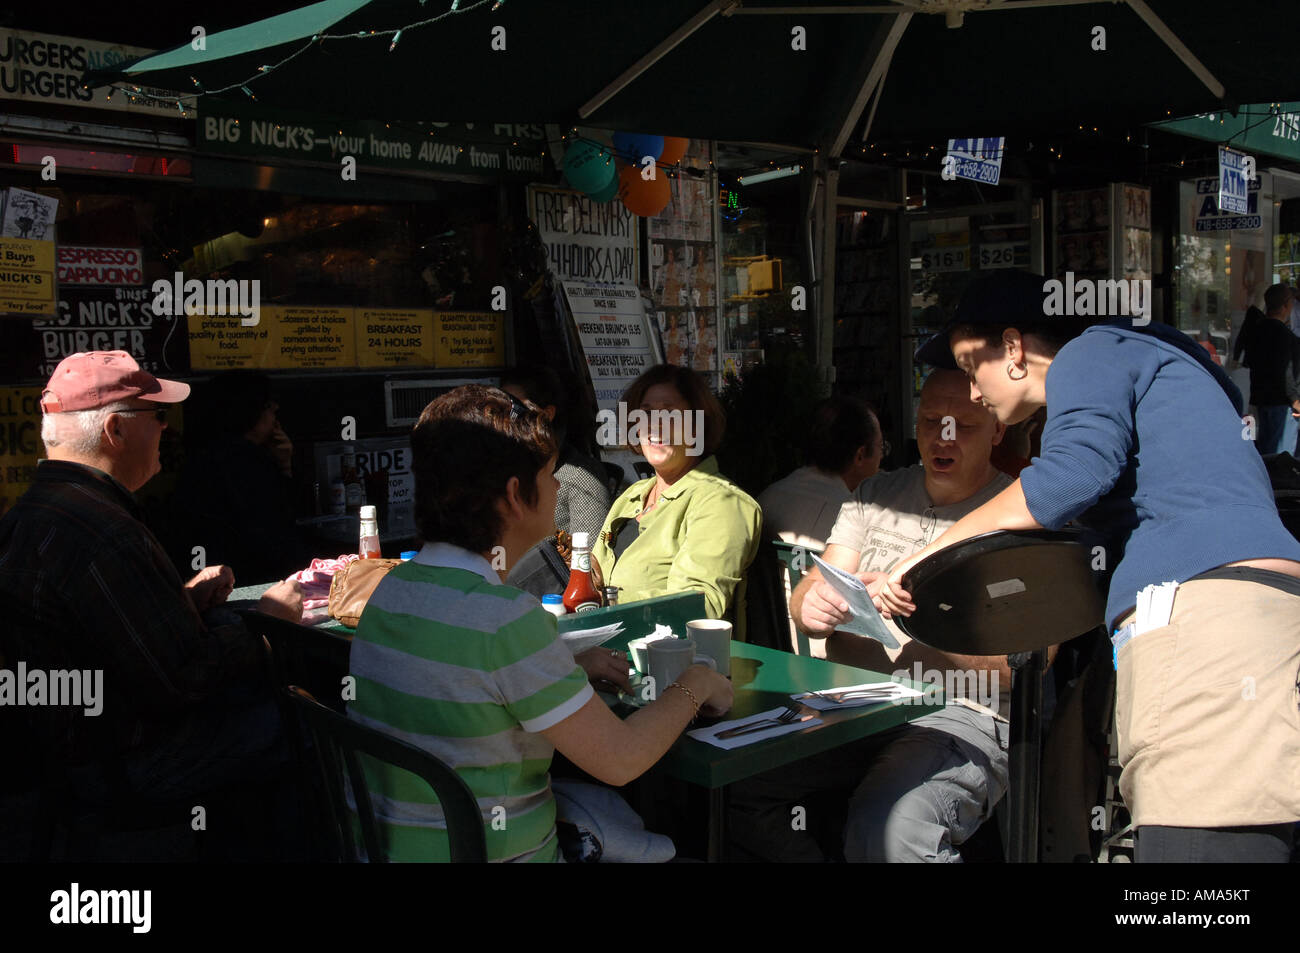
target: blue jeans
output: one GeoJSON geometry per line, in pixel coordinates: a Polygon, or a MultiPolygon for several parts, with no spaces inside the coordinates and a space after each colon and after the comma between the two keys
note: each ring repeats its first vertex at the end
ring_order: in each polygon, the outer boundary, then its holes
{"type": "Polygon", "coordinates": [[[1256,446],[1261,455],[1285,452],[1295,455],[1297,450],[1297,439],[1300,435],[1300,430],[1289,405],[1262,405],[1257,407],[1258,419],[1258,428],[1256,438],[1256,446]]]}
{"type": "Polygon", "coordinates": [[[960,847],[990,816],[1008,787],[1008,725],[962,705],[951,705],[916,721],[733,785],[728,834],[744,852],[769,861],[825,862],[833,857],[828,834],[838,835],[839,807],[848,802],[842,840],[844,858],[850,861],[907,862],[961,862],[960,847]]]}

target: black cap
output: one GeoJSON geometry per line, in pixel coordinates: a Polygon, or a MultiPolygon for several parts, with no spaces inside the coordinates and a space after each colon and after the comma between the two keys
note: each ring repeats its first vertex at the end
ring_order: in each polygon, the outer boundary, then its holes
{"type": "Polygon", "coordinates": [[[958,325],[991,326],[1039,326],[1052,319],[1044,311],[1044,276],[1014,269],[998,269],[973,281],[964,292],[954,315],[939,331],[920,346],[914,356],[915,362],[943,368],[956,369],[949,342],[949,332],[958,325]]]}

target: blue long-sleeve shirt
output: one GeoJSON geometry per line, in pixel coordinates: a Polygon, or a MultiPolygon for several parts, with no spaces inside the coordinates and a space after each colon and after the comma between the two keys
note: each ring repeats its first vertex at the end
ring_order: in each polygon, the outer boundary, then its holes
{"type": "Polygon", "coordinates": [[[1240,416],[1240,395],[1218,368],[1195,353],[1197,346],[1178,331],[1155,325],[1141,331],[1117,323],[1092,327],[1060,349],[1046,376],[1047,421],[1042,435],[1042,453],[1019,475],[1029,511],[1042,526],[1056,530],[1073,518],[1106,534],[1110,559],[1117,560],[1106,607],[1108,622],[1136,603],[1136,593],[1147,585],[1186,579],[1236,560],[1271,557],[1300,560],[1300,544],[1280,522],[1266,470],[1240,416]]]}

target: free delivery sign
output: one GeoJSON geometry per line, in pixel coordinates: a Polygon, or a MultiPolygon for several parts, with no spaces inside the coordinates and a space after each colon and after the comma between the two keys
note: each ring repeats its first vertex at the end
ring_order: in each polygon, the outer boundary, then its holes
{"type": "Polygon", "coordinates": [[[1218,206],[1221,211],[1236,214],[1246,214],[1248,210],[1249,182],[1255,178],[1255,158],[1225,147],[1219,147],[1219,177],[1218,206]]]}

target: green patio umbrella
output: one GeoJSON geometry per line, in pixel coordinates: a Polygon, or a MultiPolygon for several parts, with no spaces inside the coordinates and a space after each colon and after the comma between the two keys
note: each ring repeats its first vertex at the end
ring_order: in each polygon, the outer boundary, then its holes
{"type": "Polygon", "coordinates": [[[1082,126],[1129,124],[1273,100],[1300,99],[1300,72],[1287,68],[1291,50],[1285,31],[1266,29],[1278,13],[1270,0],[1126,0],[1116,3],[1081,0],[899,0],[871,4],[712,0],[661,0],[627,3],[610,0],[460,0],[453,12],[450,0],[328,0],[208,37],[202,50],[185,43],[96,78],[194,93],[198,88],[243,97],[245,88],[262,103],[352,117],[392,120],[499,120],[589,125],[666,134],[823,147],[835,154],[856,148],[869,121],[874,136],[921,141],[955,136],[1063,131],[1082,126]]]}

